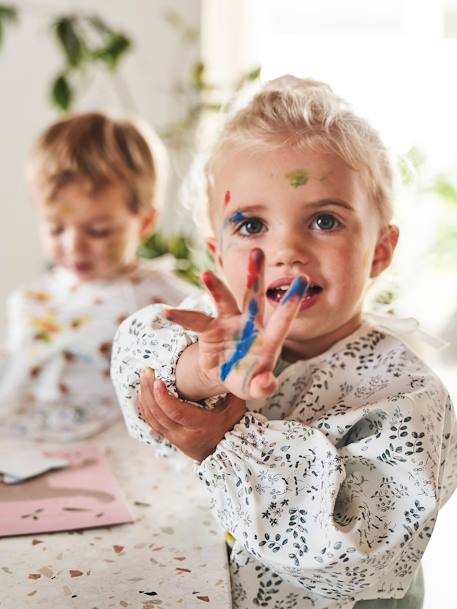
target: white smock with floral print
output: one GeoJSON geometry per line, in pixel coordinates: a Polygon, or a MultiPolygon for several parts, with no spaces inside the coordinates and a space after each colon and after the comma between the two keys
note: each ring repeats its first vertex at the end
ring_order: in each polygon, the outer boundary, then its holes
{"type": "Polygon", "coordinates": [[[158,261],[140,261],[133,271],[117,279],[80,282],[73,274],[62,268],[55,268],[9,295],[7,306],[7,336],[6,353],[1,363],[0,384],[0,434],[25,436],[30,438],[53,441],[70,441],[85,438],[110,425],[120,415],[109,375],[109,365],[113,336],[122,320],[139,308],[154,302],[165,302],[175,304],[196,291],[191,285],[178,278],[171,270],[172,260],[168,258],[158,261]]]}
{"type": "MultiPolygon", "coordinates": [[[[359,599],[402,598],[410,585],[433,530],[438,511],[452,493],[457,483],[457,449],[455,416],[448,393],[436,375],[397,337],[365,321],[357,331],[315,358],[290,364],[279,361],[276,370],[279,385],[275,394],[263,401],[247,404],[250,410],[196,469],[208,491],[214,516],[235,539],[230,555],[233,604],[236,609],[263,607],[270,609],[351,609],[359,599]]],[[[181,352],[198,337],[162,318],[160,304],[141,310],[122,323],[114,343],[111,373],[128,428],[133,436],[167,451],[165,440],[157,438],[136,412],[140,370],[151,366],[174,394],[175,366],[181,352]]],[[[213,312],[212,305],[205,296],[182,303],[181,307],[213,312]]]]}

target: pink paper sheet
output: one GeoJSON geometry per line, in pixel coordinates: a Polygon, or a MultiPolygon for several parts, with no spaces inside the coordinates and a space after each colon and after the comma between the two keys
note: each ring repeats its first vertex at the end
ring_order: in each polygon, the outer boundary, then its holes
{"type": "Polygon", "coordinates": [[[65,470],[53,471],[24,482],[12,485],[7,485],[0,482],[0,536],[8,536],[70,530],[133,522],[133,517],[107,462],[95,446],[85,445],[72,445],[61,449],[43,450],[47,455],[65,458],[71,463],[65,470]]]}

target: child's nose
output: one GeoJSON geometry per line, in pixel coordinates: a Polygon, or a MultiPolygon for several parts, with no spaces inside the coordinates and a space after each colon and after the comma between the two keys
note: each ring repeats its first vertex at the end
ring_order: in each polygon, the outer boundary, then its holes
{"type": "Polygon", "coordinates": [[[84,234],[80,230],[75,229],[68,232],[68,238],[66,243],[68,252],[72,254],[78,254],[83,253],[86,249],[86,240],[84,234]]]}
{"type": "Polygon", "coordinates": [[[308,265],[312,257],[312,252],[303,234],[298,235],[290,234],[276,241],[272,248],[271,260],[272,260],[274,266],[281,266],[290,267],[299,265],[301,266],[308,265]]]}

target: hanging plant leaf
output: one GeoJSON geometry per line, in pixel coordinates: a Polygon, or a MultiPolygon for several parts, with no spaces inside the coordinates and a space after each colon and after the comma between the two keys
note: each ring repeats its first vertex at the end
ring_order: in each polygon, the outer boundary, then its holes
{"type": "Polygon", "coordinates": [[[4,5],[0,5],[0,47],[2,43],[4,35],[5,28],[5,24],[8,22],[12,23],[13,22],[17,22],[18,18],[18,14],[16,8],[10,6],[4,5]]]}
{"type": "Polygon", "coordinates": [[[259,66],[244,74],[243,74],[234,87],[234,91],[237,92],[241,90],[248,82],[252,82],[256,81],[260,78],[261,72],[261,67],[259,66]]]}
{"type": "Polygon", "coordinates": [[[111,34],[112,32],[111,28],[109,28],[103,20],[97,15],[93,15],[93,16],[87,18],[88,23],[89,23],[98,31],[103,35],[111,34]]]}
{"type": "Polygon", "coordinates": [[[65,17],[58,20],[55,24],[55,31],[57,39],[65,55],[68,64],[73,68],[80,67],[84,59],[84,43],[82,39],[78,34],[77,29],[77,24],[75,19],[71,17],[65,17]]]}
{"type": "Polygon", "coordinates": [[[106,63],[110,70],[114,70],[117,66],[120,60],[131,47],[131,40],[125,35],[121,33],[112,33],[110,38],[106,46],[95,51],[93,55],[94,59],[98,59],[106,63]]]}
{"type": "Polygon", "coordinates": [[[63,111],[68,111],[73,101],[74,95],[72,88],[65,74],[60,74],[54,81],[51,88],[51,97],[52,101],[57,108],[63,111]]]}
{"type": "Polygon", "coordinates": [[[192,77],[192,83],[194,87],[197,91],[201,91],[208,88],[207,84],[205,81],[205,67],[204,63],[200,61],[196,63],[193,70],[192,77]]]}

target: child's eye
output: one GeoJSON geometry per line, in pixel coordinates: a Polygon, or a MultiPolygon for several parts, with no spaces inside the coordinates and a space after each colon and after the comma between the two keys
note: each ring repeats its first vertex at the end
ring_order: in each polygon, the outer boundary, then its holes
{"type": "Polygon", "coordinates": [[[266,227],[263,221],[258,218],[252,217],[254,218],[249,218],[243,221],[239,224],[237,229],[237,233],[243,236],[257,234],[265,231],[266,227]]]}
{"type": "Polygon", "coordinates": [[[332,231],[341,226],[340,222],[333,214],[325,213],[324,214],[320,214],[314,217],[311,224],[311,228],[316,230],[325,231],[332,231]]]}
{"type": "Polygon", "coordinates": [[[107,237],[111,235],[113,231],[110,227],[88,227],[87,229],[87,233],[90,237],[97,238],[103,238],[107,237]]]}

